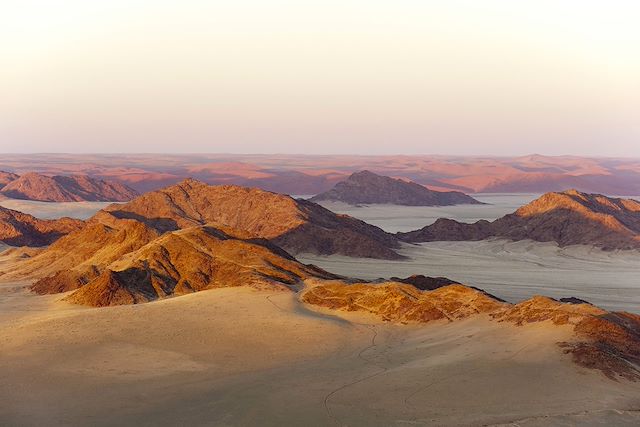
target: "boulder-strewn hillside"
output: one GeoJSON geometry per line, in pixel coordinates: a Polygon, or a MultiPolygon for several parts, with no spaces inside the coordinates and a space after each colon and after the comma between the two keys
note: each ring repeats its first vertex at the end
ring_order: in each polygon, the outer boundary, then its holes
{"type": "Polygon", "coordinates": [[[421,291],[411,285],[392,282],[375,284],[367,283],[347,284],[341,281],[311,281],[313,285],[301,292],[301,300],[306,303],[326,309],[369,313],[387,321],[403,323],[425,323],[433,321],[454,321],[484,314],[495,321],[514,323],[520,326],[533,323],[546,322],[554,326],[569,326],[573,328],[572,340],[559,343],[566,353],[571,354],[575,363],[587,368],[598,369],[612,379],[623,378],[633,381],[640,381],[640,316],[624,312],[608,312],[588,303],[564,303],[550,298],[537,296],[517,304],[506,303],[480,290],[457,284],[447,285],[428,291],[421,291]]]}
{"type": "Polygon", "coordinates": [[[472,224],[467,224],[447,219],[439,219],[434,223],[419,230],[398,234],[399,239],[411,242],[420,242],[444,240],[479,240],[495,237],[517,240],[529,239],[542,242],[553,241],[562,246],[579,244],[596,246],[607,250],[640,248],[640,202],[632,199],[611,198],[602,195],[581,193],[575,190],[546,194],[510,214],[491,222],[482,220],[472,224]]]}
{"type": "Polygon", "coordinates": [[[48,176],[35,173],[26,173],[8,182],[0,189],[0,193],[7,197],[18,199],[53,202],[102,201],[108,201],[121,202],[130,200],[139,194],[136,191],[118,182],[97,179],[84,175],[56,176],[48,176]]]}
{"type": "Polygon", "coordinates": [[[13,246],[42,246],[50,244],[62,236],[75,230],[79,229],[84,225],[83,221],[70,218],[62,218],[54,220],[43,220],[21,212],[1,207],[0,208],[0,241],[13,246]]]}
{"type": "Polygon", "coordinates": [[[434,191],[414,182],[383,176],[365,170],[354,173],[345,180],[336,184],[333,189],[317,195],[309,200],[316,202],[325,201],[337,201],[355,205],[360,204],[388,204],[414,206],[443,206],[461,204],[481,204],[477,200],[461,192],[455,191],[434,191]]]}
{"type": "Polygon", "coordinates": [[[346,215],[338,215],[312,202],[294,199],[290,197],[257,189],[229,185],[213,186],[191,179],[187,179],[178,184],[156,191],[147,193],[125,204],[109,206],[106,210],[117,218],[136,219],[157,230],[166,231],[207,224],[220,228],[231,227],[271,241],[292,253],[340,254],[349,256],[391,259],[401,258],[393,249],[400,245],[394,236],[376,227],[346,215]]]}
{"type": "Polygon", "coordinates": [[[212,227],[202,226],[166,233],[135,251],[124,256],[112,263],[97,276],[65,299],[72,302],[92,306],[104,306],[137,303],[219,287],[249,286],[260,288],[286,288],[294,286],[309,277],[331,278],[335,276],[314,267],[301,264],[284,251],[263,239],[242,238],[233,235],[231,230],[219,230],[212,227]]]}

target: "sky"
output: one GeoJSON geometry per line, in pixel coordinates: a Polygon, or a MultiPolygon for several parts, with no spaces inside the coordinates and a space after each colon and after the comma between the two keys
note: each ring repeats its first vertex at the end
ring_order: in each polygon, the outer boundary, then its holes
{"type": "Polygon", "coordinates": [[[0,152],[219,152],[242,153],[516,155],[532,153],[640,157],[640,1],[539,0],[525,1],[334,0],[312,1],[259,0],[207,1],[118,0],[102,1],[66,0],[0,0],[0,152]]]}

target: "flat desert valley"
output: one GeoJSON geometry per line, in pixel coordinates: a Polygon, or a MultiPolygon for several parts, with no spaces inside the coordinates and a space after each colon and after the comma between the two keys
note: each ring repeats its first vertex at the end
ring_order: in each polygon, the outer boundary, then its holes
{"type": "MultiPolygon", "coordinates": [[[[602,372],[575,364],[557,343],[570,339],[571,327],[539,322],[519,326],[479,316],[454,322],[436,321],[425,324],[396,324],[365,313],[332,311],[301,303],[297,293],[239,287],[215,289],[143,304],[96,308],[74,305],[62,300],[68,293],[39,296],[28,291],[23,281],[1,282],[0,286],[0,426],[91,425],[339,426],[490,425],[497,426],[590,425],[633,426],[640,424],[640,389],[638,382],[608,379],[602,372]]],[[[556,297],[576,295],[604,308],[637,312],[640,305],[640,278],[636,251],[605,252],[585,247],[558,248],[554,243],[492,241],[474,242],[439,242],[405,245],[398,252],[410,256],[410,260],[389,261],[303,254],[297,258],[339,274],[368,279],[416,274],[441,275],[476,286],[515,303],[538,293],[556,297]]],[[[462,220],[493,219],[532,199],[535,195],[487,196],[492,205],[427,208],[345,207],[350,213],[392,232],[412,229],[442,215],[462,220]]],[[[52,216],[91,214],[71,205],[21,202],[24,212],[52,216]]],[[[5,268],[21,255],[9,250],[0,256],[0,268],[5,268]]]]}

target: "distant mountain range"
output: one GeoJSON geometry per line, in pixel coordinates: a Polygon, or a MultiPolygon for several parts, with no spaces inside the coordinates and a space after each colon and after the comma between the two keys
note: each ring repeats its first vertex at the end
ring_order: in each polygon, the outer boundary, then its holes
{"type": "Polygon", "coordinates": [[[462,192],[454,191],[443,192],[439,191],[434,191],[414,182],[378,175],[367,170],[352,173],[347,179],[336,184],[331,190],[317,195],[309,200],[316,202],[329,201],[342,202],[353,205],[364,204],[387,204],[411,206],[444,206],[462,204],[481,204],[480,202],[462,192]]]}
{"type": "Polygon", "coordinates": [[[520,208],[516,211],[492,222],[482,220],[472,224],[463,223],[449,219],[441,218],[434,223],[419,230],[397,234],[400,239],[409,242],[480,240],[491,238],[503,238],[517,241],[527,239],[544,242],[553,241],[562,246],[581,244],[599,247],[607,250],[640,248],[640,202],[632,199],[613,198],[595,194],[588,194],[572,190],[567,191],[548,193],[520,208]]]}
{"type": "Polygon", "coordinates": [[[92,177],[119,181],[140,192],[146,192],[174,184],[190,176],[209,184],[231,184],[259,188],[270,191],[296,195],[315,195],[329,190],[337,183],[344,180],[354,172],[366,169],[378,174],[406,179],[439,191],[461,191],[467,193],[508,193],[512,192],[543,193],[574,188],[583,192],[630,196],[640,196],[640,159],[628,158],[595,158],[591,157],[530,155],[517,157],[399,155],[395,156],[275,155],[198,154],[190,155],[142,154],[117,155],[65,154],[0,154],[0,168],[20,174],[33,171],[49,175],[69,175],[84,174],[92,177]]]}
{"type": "Polygon", "coordinates": [[[118,182],[93,178],[85,175],[77,175],[63,176],[59,175],[49,176],[31,172],[20,175],[0,171],[0,194],[8,198],[27,200],[53,202],[105,201],[121,202],[130,200],[138,194],[136,191],[118,182]]]}
{"type": "Polygon", "coordinates": [[[0,241],[13,245],[42,246],[53,242],[65,234],[74,232],[54,245],[80,248],[72,259],[83,256],[82,263],[98,253],[110,255],[95,265],[106,265],[113,260],[108,249],[113,244],[117,255],[124,246],[125,251],[134,250],[166,232],[206,225],[221,229],[230,228],[243,231],[247,236],[266,239],[293,254],[304,253],[387,259],[402,259],[397,251],[401,241],[410,242],[482,240],[492,238],[502,238],[516,241],[528,239],[544,242],[555,242],[561,246],[582,244],[598,247],[607,250],[640,248],[640,202],[632,199],[611,198],[602,195],[582,193],[575,190],[546,194],[510,214],[491,222],[483,220],[470,224],[444,218],[415,231],[393,234],[350,216],[336,214],[313,202],[261,190],[235,186],[211,186],[190,178],[176,185],[142,195],[127,203],[110,205],[85,222],[70,219],[42,220],[8,209],[0,208],[0,241]]]}

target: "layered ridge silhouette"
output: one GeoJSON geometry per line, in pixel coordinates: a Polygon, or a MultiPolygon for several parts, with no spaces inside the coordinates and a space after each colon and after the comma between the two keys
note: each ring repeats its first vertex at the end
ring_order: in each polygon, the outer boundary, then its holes
{"type": "Polygon", "coordinates": [[[510,214],[491,222],[484,220],[469,224],[443,218],[419,230],[397,234],[400,239],[409,242],[482,240],[490,238],[506,238],[514,241],[528,239],[543,242],[556,242],[559,246],[578,245],[591,245],[607,250],[640,248],[640,202],[632,199],[613,198],[597,194],[588,194],[573,190],[561,192],[548,193],[510,214]]]}
{"type": "Polygon", "coordinates": [[[387,204],[413,206],[445,206],[461,204],[481,204],[477,200],[461,192],[455,191],[434,191],[414,182],[378,175],[367,170],[351,174],[347,179],[336,184],[331,190],[317,195],[309,200],[316,202],[325,201],[343,202],[354,205],[363,204],[387,204]]]}

